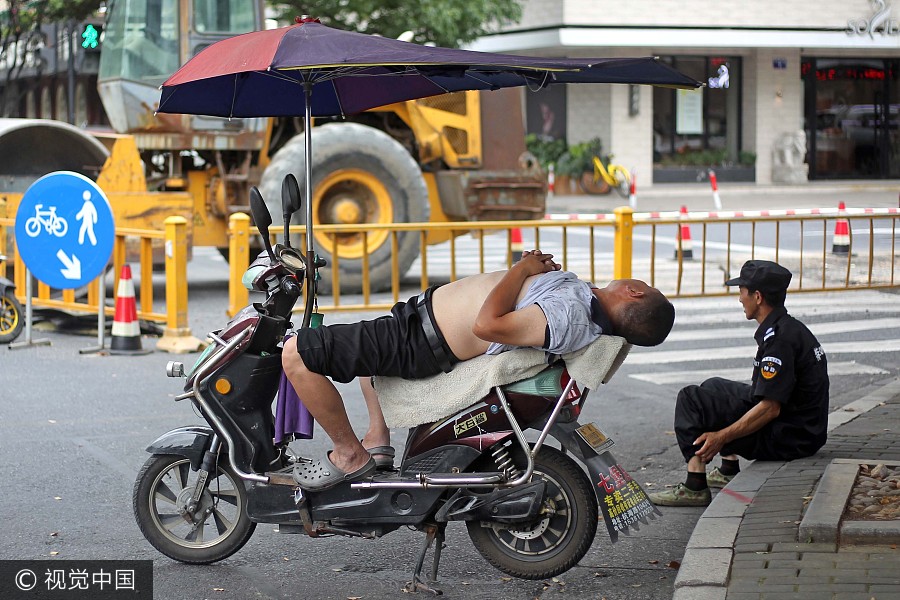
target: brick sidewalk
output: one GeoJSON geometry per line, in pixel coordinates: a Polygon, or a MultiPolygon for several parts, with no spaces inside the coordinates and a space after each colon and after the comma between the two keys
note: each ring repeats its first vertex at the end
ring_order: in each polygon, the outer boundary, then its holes
{"type": "Polygon", "coordinates": [[[788,462],[754,462],[717,495],[699,521],[689,542],[675,586],[674,600],[809,600],[838,599],[886,600],[900,597],[900,550],[892,541],[854,546],[826,543],[806,543],[797,536],[806,506],[815,493],[822,474],[833,459],[849,459],[872,463],[900,461],[900,380],[895,380],[884,387],[875,401],[862,399],[868,410],[846,422],[846,410],[841,412],[825,446],[814,457],[788,462]]]}

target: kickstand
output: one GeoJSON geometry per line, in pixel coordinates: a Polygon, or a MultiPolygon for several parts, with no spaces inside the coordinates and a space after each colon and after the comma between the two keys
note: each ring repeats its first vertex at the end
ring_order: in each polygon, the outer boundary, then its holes
{"type": "Polygon", "coordinates": [[[442,595],[443,591],[432,586],[437,582],[437,576],[440,558],[444,542],[446,524],[440,524],[438,525],[429,525],[425,527],[426,536],[425,543],[419,556],[416,568],[413,574],[413,579],[404,586],[404,591],[410,593],[415,593],[421,591],[428,592],[435,595],[442,595]],[[427,582],[423,581],[421,575],[426,555],[433,542],[434,546],[433,560],[430,579],[427,582]]]}

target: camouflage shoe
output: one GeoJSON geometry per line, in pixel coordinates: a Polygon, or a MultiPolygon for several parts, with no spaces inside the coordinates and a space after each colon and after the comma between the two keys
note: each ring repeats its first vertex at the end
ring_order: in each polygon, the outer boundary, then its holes
{"type": "Polygon", "coordinates": [[[722,473],[718,467],[714,467],[711,472],[707,474],[707,483],[710,488],[724,488],[736,475],[726,475],[722,473]]]}
{"type": "Polygon", "coordinates": [[[693,491],[686,487],[683,483],[679,483],[673,487],[674,488],[648,494],[649,499],[656,505],[661,506],[706,506],[710,504],[711,500],[711,492],[709,488],[698,491],[693,491]]]}

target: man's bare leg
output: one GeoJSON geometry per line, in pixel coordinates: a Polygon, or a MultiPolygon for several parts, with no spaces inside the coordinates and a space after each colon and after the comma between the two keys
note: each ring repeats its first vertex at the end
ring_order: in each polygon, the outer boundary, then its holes
{"type": "Polygon", "coordinates": [[[337,468],[346,473],[356,471],[367,463],[370,457],[356,436],[350,423],[340,394],[332,382],[326,377],[308,370],[296,349],[296,337],[291,337],[284,345],[282,363],[286,376],[297,391],[310,413],[330,438],[335,446],[330,455],[330,460],[337,468]]]}
{"type": "Polygon", "coordinates": [[[687,471],[690,473],[706,473],[706,466],[700,457],[696,456],[692,456],[689,460],[687,464],[687,471]]]}
{"type": "Polygon", "coordinates": [[[366,403],[369,420],[369,425],[365,435],[362,441],[363,446],[368,449],[380,446],[386,446],[390,445],[390,430],[386,424],[382,410],[376,393],[372,385],[370,377],[359,377],[360,387],[366,403]]]}

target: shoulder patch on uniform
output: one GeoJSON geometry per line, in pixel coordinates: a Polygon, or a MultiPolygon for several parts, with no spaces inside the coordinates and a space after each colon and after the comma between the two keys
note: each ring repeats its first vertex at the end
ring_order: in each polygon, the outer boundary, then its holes
{"type": "Polygon", "coordinates": [[[775,332],[774,327],[769,327],[766,331],[764,335],[764,341],[775,335],[775,332]]]}
{"type": "Polygon", "coordinates": [[[821,346],[819,346],[813,349],[813,350],[816,361],[819,362],[825,357],[825,355],[824,351],[821,346]]]}
{"type": "Polygon", "coordinates": [[[768,380],[774,378],[778,373],[782,365],[782,362],[779,358],[771,356],[766,356],[760,360],[760,373],[763,378],[768,380]]]}

